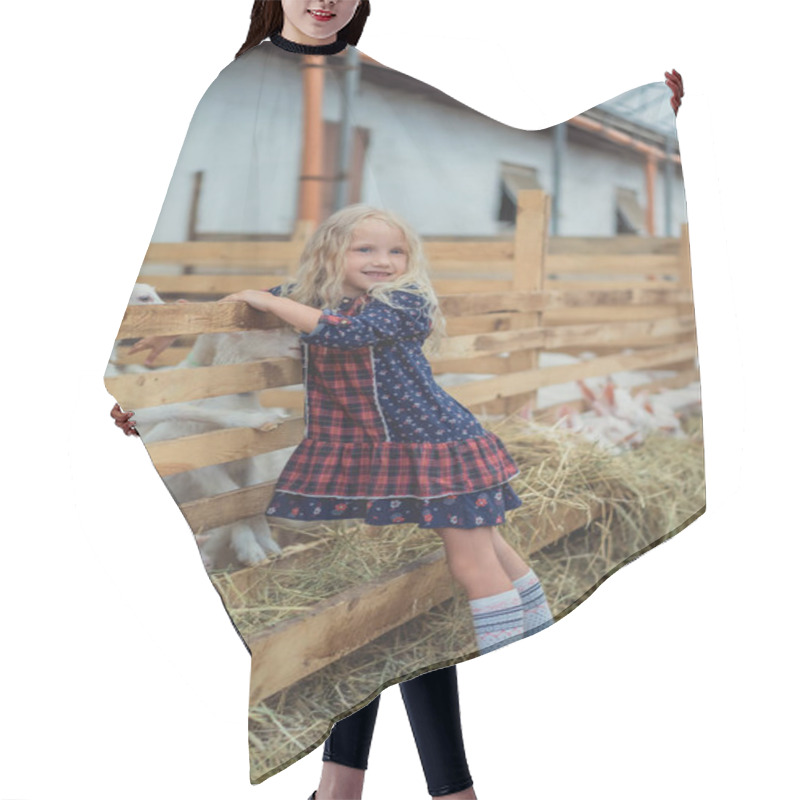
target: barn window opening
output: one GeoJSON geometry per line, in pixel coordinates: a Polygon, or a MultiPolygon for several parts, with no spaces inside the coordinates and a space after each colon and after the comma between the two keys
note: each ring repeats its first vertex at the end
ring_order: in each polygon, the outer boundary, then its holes
{"type": "Polygon", "coordinates": [[[520,190],[543,189],[539,180],[538,169],[528,166],[505,163],[500,164],[500,199],[497,220],[513,226],[516,222],[517,206],[517,194],[520,190]]]}
{"type": "Polygon", "coordinates": [[[628,188],[616,187],[616,235],[644,235],[646,231],[645,220],[645,211],[639,202],[637,192],[628,188]]]}

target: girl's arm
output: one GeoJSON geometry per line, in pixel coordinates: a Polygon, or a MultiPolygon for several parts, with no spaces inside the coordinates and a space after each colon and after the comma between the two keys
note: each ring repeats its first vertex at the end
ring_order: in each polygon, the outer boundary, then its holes
{"type": "Polygon", "coordinates": [[[429,334],[432,327],[432,320],[425,310],[425,298],[411,292],[399,290],[392,293],[392,302],[400,307],[394,308],[374,298],[364,306],[363,310],[356,316],[337,315],[329,308],[319,310],[278,295],[280,286],[266,291],[247,290],[225,297],[222,301],[244,301],[257,310],[273,312],[302,332],[299,337],[300,341],[345,349],[352,349],[369,346],[381,342],[414,339],[424,340],[429,334]]]}
{"type": "Polygon", "coordinates": [[[380,342],[416,339],[424,340],[430,333],[432,322],[425,310],[425,298],[410,292],[398,290],[391,294],[392,302],[401,307],[395,308],[372,298],[357,316],[336,315],[331,309],[323,309],[316,326],[309,332],[300,334],[299,341],[346,349],[351,349],[369,346],[380,342]]]}
{"type": "Polygon", "coordinates": [[[295,301],[285,297],[278,296],[277,292],[281,287],[276,287],[272,290],[263,291],[257,290],[244,290],[223,298],[220,302],[244,301],[257,310],[273,313],[300,331],[307,332],[314,330],[322,314],[320,310],[295,301]]]}

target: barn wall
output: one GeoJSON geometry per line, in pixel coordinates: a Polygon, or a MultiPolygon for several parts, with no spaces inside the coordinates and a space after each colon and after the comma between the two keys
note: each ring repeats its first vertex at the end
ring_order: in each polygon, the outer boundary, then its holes
{"type": "MultiPolygon", "coordinates": [[[[184,241],[187,237],[195,171],[202,170],[205,176],[196,219],[199,233],[290,235],[297,209],[302,133],[302,79],[295,63],[274,48],[261,46],[226,67],[205,93],[192,119],[153,236],[153,242],[184,241]]],[[[470,109],[442,104],[423,94],[361,82],[354,122],[370,130],[362,190],[363,202],[396,210],[422,235],[494,236],[508,228],[496,219],[500,200],[500,162],[537,167],[543,188],[552,193],[552,130],[526,131],[507,126],[470,109]]],[[[615,195],[617,185],[636,190],[643,205],[647,195],[641,158],[616,146],[595,146],[570,131],[562,177],[560,235],[615,235],[615,195]]],[[[339,74],[327,72],[323,116],[330,120],[339,120],[341,95],[339,74]]],[[[683,186],[678,169],[672,197],[673,235],[677,235],[686,214],[683,186]]],[[[665,235],[663,175],[659,172],[655,193],[656,235],[665,235]]],[[[652,113],[663,115],[663,109],[655,108],[652,113]]]]}

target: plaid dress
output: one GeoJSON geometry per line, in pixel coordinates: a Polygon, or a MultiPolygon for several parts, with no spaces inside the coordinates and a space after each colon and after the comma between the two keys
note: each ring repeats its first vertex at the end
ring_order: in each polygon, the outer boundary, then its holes
{"type": "MultiPolygon", "coordinates": [[[[433,325],[420,296],[400,289],[391,295],[399,310],[365,294],[354,299],[345,298],[337,309],[325,308],[314,331],[302,333],[305,434],[278,478],[266,515],[301,520],[364,519],[367,524],[378,526],[411,523],[427,528],[471,528],[498,525],[505,521],[504,511],[519,507],[523,503],[508,482],[520,472],[499,438],[482,427],[474,415],[437,384],[421,348],[433,325]]],[[[267,291],[280,296],[281,285],[267,291]]]]}

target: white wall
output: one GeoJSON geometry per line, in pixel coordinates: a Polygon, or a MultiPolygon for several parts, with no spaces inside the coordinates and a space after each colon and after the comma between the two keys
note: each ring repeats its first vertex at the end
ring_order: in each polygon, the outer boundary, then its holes
{"type": "MultiPolygon", "coordinates": [[[[205,171],[196,224],[199,232],[290,234],[295,220],[302,145],[302,78],[292,59],[266,41],[260,47],[228,65],[208,89],[194,113],[153,237],[153,241],[183,241],[187,237],[194,171],[205,171]]],[[[504,124],[476,111],[445,105],[418,93],[378,86],[362,79],[353,122],[370,130],[362,190],[362,202],[393,210],[407,220],[421,235],[493,236],[505,229],[497,220],[500,197],[500,165],[502,161],[538,168],[544,190],[552,192],[552,129],[529,131],[504,124]]],[[[644,164],[636,154],[616,154],[569,142],[562,177],[560,235],[615,235],[615,187],[624,186],[637,190],[643,204],[646,196],[644,164]]],[[[341,118],[340,74],[330,71],[326,75],[323,116],[333,121],[341,118]]],[[[673,236],[686,218],[683,186],[679,176],[673,187],[673,236]]],[[[664,235],[663,179],[659,173],[655,193],[656,235],[664,235]]],[[[671,113],[665,86],[665,108],[653,111],[661,115],[671,113]]]]}

